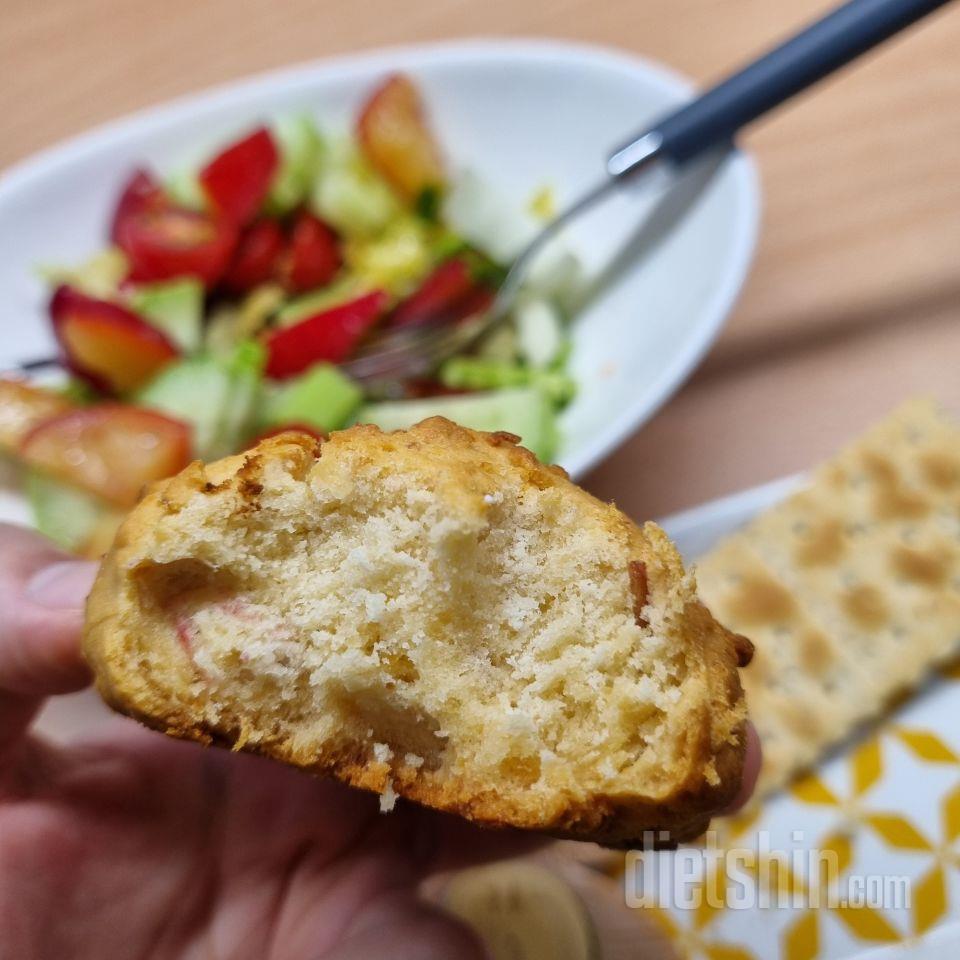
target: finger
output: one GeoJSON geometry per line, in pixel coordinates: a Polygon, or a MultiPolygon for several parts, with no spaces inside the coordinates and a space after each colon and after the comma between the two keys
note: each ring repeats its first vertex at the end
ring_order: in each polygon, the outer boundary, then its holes
{"type": "Polygon", "coordinates": [[[393,960],[484,960],[489,956],[476,935],[460,921],[436,907],[419,900],[411,893],[397,893],[376,898],[360,913],[339,945],[324,955],[325,960],[369,960],[373,957],[388,957],[393,960]]]}
{"type": "Polygon", "coordinates": [[[0,610],[4,611],[0,624],[0,698],[23,700],[36,699],[81,688],[89,681],[89,674],[81,655],[79,641],[84,601],[92,583],[96,565],[71,559],[42,537],[25,529],[0,523],[0,610]]]}
{"type": "Polygon", "coordinates": [[[755,789],[762,763],[762,753],[759,737],[755,728],[748,720],[746,730],[746,747],[743,771],[739,790],[728,807],[721,812],[725,815],[736,813],[749,801],[755,789]]]}
{"type": "MultiPolygon", "coordinates": [[[[415,822],[410,825],[408,833],[418,865],[425,874],[455,869],[526,855],[552,842],[550,838],[540,834],[509,828],[483,828],[457,816],[415,807],[404,807],[399,816],[404,817],[409,811],[415,822]]],[[[398,824],[398,829],[407,830],[407,826],[398,824]]]]}

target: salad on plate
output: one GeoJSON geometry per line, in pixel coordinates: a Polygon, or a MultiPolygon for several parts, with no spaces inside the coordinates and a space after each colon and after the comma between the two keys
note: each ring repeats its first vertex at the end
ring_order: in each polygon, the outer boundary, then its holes
{"type": "MultiPolygon", "coordinates": [[[[509,260],[531,226],[471,173],[451,174],[428,121],[420,92],[409,76],[394,73],[367,98],[350,133],[329,132],[304,115],[284,117],[248,131],[197,168],[162,177],[146,167],[132,171],[119,191],[105,246],[82,266],[42,268],[50,287],[49,318],[58,349],[58,374],[42,383],[11,375],[0,376],[0,453],[14,463],[38,528],[71,551],[99,555],[146,484],[173,474],[193,459],[210,459],[241,451],[264,436],[292,428],[320,436],[360,421],[395,430],[436,414],[478,429],[512,431],[542,459],[550,460],[557,446],[556,416],[577,389],[566,368],[569,346],[567,327],[583,287],[579,261],[565,250],[535,268],[509,319],[467,350],[444,361],[431,375],[391,385],[391,396],[375,395],[341,369],[376,331],[425,324],[457,324],[489,306],[509,260]]],[[[531,210],[549,216],[550,194],[544,190],[531,200],[531,210]]]]}

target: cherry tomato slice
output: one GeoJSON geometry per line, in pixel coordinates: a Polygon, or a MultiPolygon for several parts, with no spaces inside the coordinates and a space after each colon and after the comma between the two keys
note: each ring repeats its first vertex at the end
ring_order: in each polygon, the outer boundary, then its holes
{"type": "Polygon", "coordinates": [[[230,224],[207,214],[170,206],[148,211],[127,219],[117,241],[127,255],[131,265],[129,279],[135,282],[159,281],[182,276],[195,276],[211,288],[224,272],[236,244],[236,231],[230,224]]]}
{"type": "Polygon", "coordinates": [[[274,220],[262,219],[251,224],[241,235],[231,261],[220,283],[229,291],[242,294],[273,278],[278,269],[279,260],[285,248],[286,242],[281,226],[274,220]]]}
{"type": "Polygon", "coordinates": [[[120,196],[111,225],[110,238],[113,243],[120,244],[126,227],[129,222],[147,212],[159,210],[171,206],[161,187],[149,172],[138,168],[127,182],[120,196]]]}
{"type": "Polygon", "coordinates": [[[336,235],[332,229],[320,219],[305,211],[297,216],[292,228],[288,248],[280,264],[279,277],[290,293],[302,293],[325,285],[331,281],[339,269],[342,262],[336,235]]]}

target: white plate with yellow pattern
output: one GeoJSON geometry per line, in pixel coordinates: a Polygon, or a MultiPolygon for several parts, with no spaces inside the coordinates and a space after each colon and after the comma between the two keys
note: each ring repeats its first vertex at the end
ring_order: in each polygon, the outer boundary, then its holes
{"type": "MultiPolygon", "coordinates": [[[[923,689],[837,749],[811,773],[758,807],[725,821],[716,821],[717,830],[703,847],[650,855],[627,855],[626,894],[666,928],[681,955],[702,960],[902,960],[907,957],[956,958],[960,952],[960,662],[933,677],[923,689]]],[[[688,559],[693,561],[722,538],[791,492],[800,481],[794,476],[666,518],[663,524],[688,559]]]]}

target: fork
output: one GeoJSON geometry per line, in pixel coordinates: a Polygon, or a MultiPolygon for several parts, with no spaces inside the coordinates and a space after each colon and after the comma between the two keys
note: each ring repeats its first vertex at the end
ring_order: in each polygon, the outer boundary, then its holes
{"type": "Polygon", "coordinates": [[[369,341],[343,369],[354,378],[379,387],[432,372],[448,357],[467,348],[508,318],[533,263],[551,241],[581,215],[658,165],[676,171],[717,147],[732,149],[733,136],[743,127],[944,4],[948,0],[850,0],[799,33],[695,98],[692,102],[668,114],[612,152],[606,162],[606,176],[541,229],[513,261],[489,308],[454,325],[424,323],[415,327],[384,330],[369,341]]]}

